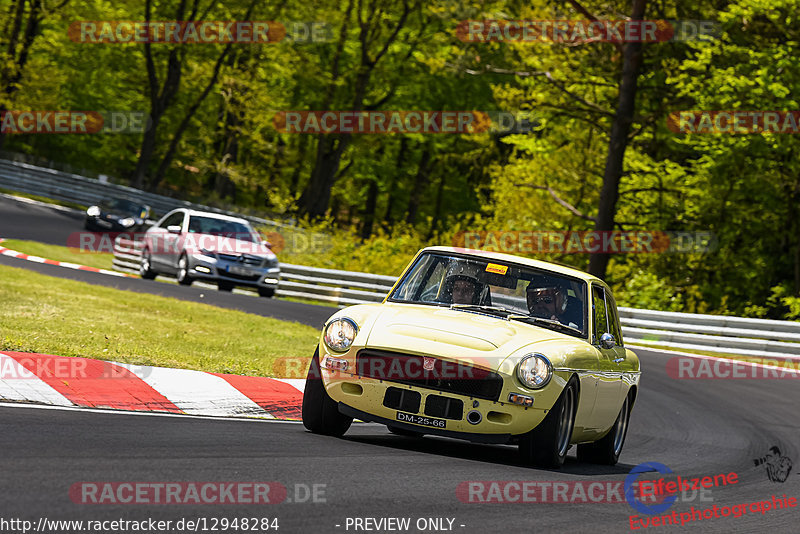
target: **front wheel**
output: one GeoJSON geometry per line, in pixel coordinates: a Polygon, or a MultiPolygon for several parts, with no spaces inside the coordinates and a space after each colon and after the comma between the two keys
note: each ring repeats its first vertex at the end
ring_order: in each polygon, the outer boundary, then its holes
{"type": "Polygon", "coordinates": [[[561,395],[540,425],[521,437],[519,443],[519,449],[522,460],[525,464],[538,466],[559,468],[563,465],[570,445],[578,399],[577,392],[577,380],[573,377],[568,382],[561,395]]]}
{"type": "Polygon", "coordinates": [[[218,281],[217,285],[219,291],[230,292],[234,289],[234,284],[226,281],[218,281]]]}
{"type": "Polygon", "coordinates": [[[148,249],[143,250],[140,262],[140,274],[141,278],[149,280],[155,279],[157,274],[152,268],[151,259],[151,255],[148,249]]]}
{"type": "Polygon", "coordinates": [[[605,437],[593,443],[584,444],[578,445],[578,457],[579,461],[606,465],[614,465],[617,463],[623,447],[628,425],[631,409],[630,394],[625,399],[617,418],[611,429],[605,437]]]}
{"type": "Polygon", "coordinates": [[[262,297],[269,298],[273,297],[275,293],[275,289],[271,288],[259,287],[258,290],[258,294],[262,297]]]}
{"type": "Polygon", "coordinates": [[[327,394],[321,376],[318,349],[314,355],[310,364],[302,404],[302,418],[304,426],[313,433],[341,437],[349,428],[353,419],[338,412],[338,404],[327,394]]]}
{"type": "Polygon", "coordinates": [[[185,285],[187,286],[192,284],[193,280],[188,273],[189,266],[188,265],[188,260],[186,255],[181,255],[178,265],[177,280],[180,285],[185,285]]]}

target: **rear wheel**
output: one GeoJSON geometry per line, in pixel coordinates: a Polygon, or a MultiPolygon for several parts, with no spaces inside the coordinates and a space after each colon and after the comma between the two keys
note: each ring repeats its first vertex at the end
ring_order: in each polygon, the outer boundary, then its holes
{"type": "Polygon", "coordinates": [[[328,395],[321,378],[318,349],[313,357],[309,368],[302,405],[302,417],[304,426],[313,433],[341,437],[349,428],[353,419],[340,413],[338,409],[338,404],[328,395]]]}
{"type": "Polygon", "coordinates": [[[156,278],[157,273],[152,269],[151,260],[151,255],[148,249],[144,249],[141,256],[140,265],[140,274],[141,278],[151,280],[156,278]]]}
{"type": "Polygon", "coordinates": [[[578,398],[577,393],[577,380],[573,377],[568,382],[561,395],[540,425],[521,437],[519,443],[519,449],[522,460],[525,464],[547,467],[561,467],[565,460],[573,430],[578,398]]]}
{"type": "Polygon", "coordinates": [[[192,285],[193,280],[188,273],[188,260],[185,254],[180,257],[178,265],[177,278],[178,283],[182,285],[192,285]]]}
{"type": "Polygon", "coordinates": [[[578,446],[578,459],[583,462],[610,465],[614,465],[617,463],[623,447],[629,421],[631,404],[631,398],[629,394],[625,399],[617,418],[613,426],[606,436],[594,443],[582,444],[578,446]]]}

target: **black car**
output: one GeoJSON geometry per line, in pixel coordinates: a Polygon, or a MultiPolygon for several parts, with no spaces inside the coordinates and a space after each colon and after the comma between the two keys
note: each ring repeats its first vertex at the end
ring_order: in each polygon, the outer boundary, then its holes
{"type": "Polygon", "coordinates": [[[85,229],[92,231],[103,231],[122,232],[135,231],[143,229],[150,214],[150,207],[126,199],[112,198],[103,200],[97,205],[90,206],[86,212],[85,229]]]}

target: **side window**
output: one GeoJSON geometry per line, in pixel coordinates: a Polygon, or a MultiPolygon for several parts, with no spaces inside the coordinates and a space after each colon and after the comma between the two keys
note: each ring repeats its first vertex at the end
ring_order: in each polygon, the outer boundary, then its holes
{"type": "Polygon", "coordinates": [[[617,346],[623,346],[621,330],[616,303],[613,297],[610,293],[606,293],[607,304],[609,315],[609,319],[611,328],[611,332],[614,337],[617,346]]]}
{"type": "Polygon", "coordinates": [[[182,212],[178,212],[171,215],[161,223],[160,227],[165,229],[170,226],[176,225],[177,226],[181,226],[183,221],[184,214],[182,212]]]}
{"type": "Polygon", "coordinates": [[[608,317],[604,295],[604,291],[602,287],[594,285],[592,287],[594,337],[597,342],[603,334],[609,331],[608,324],[608,317]]]}

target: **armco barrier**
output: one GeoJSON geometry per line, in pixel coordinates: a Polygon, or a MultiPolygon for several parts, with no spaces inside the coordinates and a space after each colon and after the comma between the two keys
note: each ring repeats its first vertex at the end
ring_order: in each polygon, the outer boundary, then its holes
{"type": "Polygon", "coordinates": [[[154,212],[160,216],[165,214],[173,209],[182,207],[247,218],[252,223],[272,229],[286,228],[290,226],[277,221],[233,213],[228,211],[163,196],[120,185],[108,183],[78,175],[25,163],[0,159],[0,187],[15,191],[42,196],[57,200],[71,202],[87,206],[99,203],[102,199],[112,197],[123,198],[150,206],[154,212]]]}
{"type": "MultiPolygon", "coordinates": [[[[794,322],[657,311],[620,307],[619,312],[626,343],[761,357],[800,359],[800,323],[794,322]]],[[[312,299],[346,305],[381,301],[393,286],[395,277],[294,265],[281,263],[281,277],[276,295],[312,299]]],[[[138,273],[140,251],[137,243],[118,238],[115,244],[114,268],[138,273]]]]}

